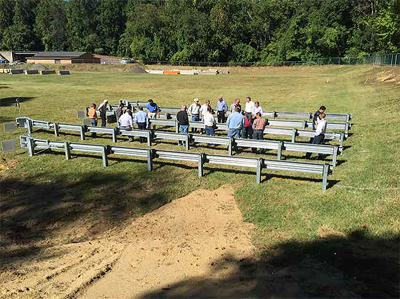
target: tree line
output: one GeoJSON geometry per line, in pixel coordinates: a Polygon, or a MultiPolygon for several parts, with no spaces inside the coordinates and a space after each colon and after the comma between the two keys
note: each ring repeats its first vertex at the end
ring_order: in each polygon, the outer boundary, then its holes
{"type": "Polygon", "coordinates": [[[394,53],[400,51],[400,0],[0,0],[0,50],[77,51],[131,57],[142,60],[194,61],[237,62],[257,62],[270,63],[293,60],[305,60],[323,57],[360,57],[377,53],[394,53]]]}

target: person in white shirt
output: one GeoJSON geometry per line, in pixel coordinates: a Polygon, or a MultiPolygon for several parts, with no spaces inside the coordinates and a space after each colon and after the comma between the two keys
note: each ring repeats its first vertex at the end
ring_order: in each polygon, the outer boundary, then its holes
{"type": "MultiPolygon", "coordinates": [[[[130,109],[126,109],[124,114],[119,118],[119,121],[120,129],[123,130],[131,131],[133,127],[133,116],[132,118],[130,109]]],[[[129,140],[130,143],[131,141],[132,143],[133,139],[130,135],[129,140]]]]}
{"type": "MultiPolygon", "coordinates": [[[[212,108],[210,107],[208,107],[207,111],[204,115],[205,132],[207,136],[215,136],[214,126],[215,124],[215,120],[213,115],[212,114],[212,108]]],[[[210,144],[207,144],[207,146],[210,146],[210,144]]]]}
{"type": "Polygon", "coordinates": [[[253,111],[253,117],[256,117],[256,114],[259,113],[262,115],[263,114],[263,110],[262,107],[261,107],[259,102],[257,102],[259,101],[255,102],[255,107],[253,111]]]}
{"type": "MultiPolygon", "coordinates": [[[[325,119],[325,113],[321,113],[318,117],[317,126],[315,133],[315,135],[311,143],[314,144],[323,144],[326,130],[327,125],[327,121],[325,119]]],[[[305,156],[305,158],[309,159],[311,157],[312,153],[307,153],[305,156]]],[[[323,155],[319,154],[318,157],[318,159],[322,159],[323,157],[323,155]]]]}
{"type": "Polygon", "coordinates": [[[253,117],[252,117],[254,113],[255,105],[253,101],[252,101],[250,97],[248,97],[246,98],[245,111],[245,116],[248,120],[250,124],[249,131],[250,136],[254,135],[253,134],[252,123],[253,125],[253,117]]]}
{"type": "Polygon", "coordinates": [[[199,112],[199,116],[202,122],[204,122],[204,116],[207,112],[209,107],[211,108],[210,104],[210,100],[206,100],[205,104],[202,105],[199,112]]]}
{"type": "MultiPolygon", "coordinates": [[[[201,106],[199,103],[199,99],[197,98],[195,98],[194,101],[189,107],[187,112],[190,117],[191,115],[191,121],[199,121],[199,115],[201,106]]],[[[192,133],[193,133],[197,132],[197,128],[192,128],[192,133]]]]}

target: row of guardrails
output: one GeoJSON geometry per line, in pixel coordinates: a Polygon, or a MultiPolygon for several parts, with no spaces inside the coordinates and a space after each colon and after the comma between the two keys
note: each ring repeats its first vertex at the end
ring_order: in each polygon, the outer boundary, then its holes
{"type": "Polygon", "coordinates": [[[20,138],[20,147],[28,149],[29,156],[35,156],[35,149],[50,150],[61,150],[65,152],[65,156],[68,161],[71,157],[71,152],[97,153],[102,155],[103,166],[108,166],[108,155],[121,155],[140,158],[146,158],[149,171],[153,170],[153,163],[154,159],[181,161],[198,163],[198,176],[203,177],[203,168],[205,164],[210,164],[237,167],[256,168],[256,180],[257,184],[261,183],[262,169],[284,171],[301,172],[305,173],[318,174],[322,176],[322,190],[326,191],[328,180],[328,175],[331,174],[332,170],[329,164],[318,164],[314,163],[285,161],[246,157],[236,157],[198,153],[183,153],[183,152],[136,148],[115,146],[86,144],[65,142],[56,142],[48,140],[34,138],[30,136],[22,135],[20,138]]]}
{"type": "Polygon", "coordinates": [[[111,135],[113,142],[117,142],[117,136],[124,136],[146,138],[148,146],[151,146],[153,141],[160,139],[182,142],[186,145],[186,150],[189,150],[191,144],[205,143],[207,144],[228,146],[228,155],[232,157],[232,150],[234,147],[243,148],[252,148],[264,150],[276,150],[278,161],[282,158],[283,151],[299,152],[308,153],[313,153],[332,156],[332,166],[335,167],[337,162],[337,156],[342,153],[342,148],[331,145],[321,145],[306,143],[298,143],[282,141],[260,140],[201,135],[193,134],[180,134],[166,131],[146,130],[121,130],[117,128],[97,127],[91,126],[56,123],[31,119],[27,117],[16,118],[17,126],[23,128],[27,128],[29,134],[33,134],[33,128],[38,128],[43,129],[54,130],[55,136],[59,136],[60,131],[71,131],[80,133],[81,140],[85,140],[86,137],[85,132],[94,133],[98,133],[111,135]]]}

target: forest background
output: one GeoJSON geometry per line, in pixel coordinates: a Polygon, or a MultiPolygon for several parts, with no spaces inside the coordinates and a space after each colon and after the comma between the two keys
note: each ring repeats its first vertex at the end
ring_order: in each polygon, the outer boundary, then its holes
{"type": "Polygon", "coordinates": [[[0,50],[73,51],[84,51],[92,53],[131,57],[144,61],[171,61],[250,62],[268,64],[284,61],[306,60],[322,57],[361,57],[373,54],[394,53],[400,51],[400,0],[151,0],[0,0],[0,50]]]}

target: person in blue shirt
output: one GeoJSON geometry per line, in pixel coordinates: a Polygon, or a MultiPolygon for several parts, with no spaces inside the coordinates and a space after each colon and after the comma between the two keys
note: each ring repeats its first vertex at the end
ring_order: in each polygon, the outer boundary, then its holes
{"type": "Polygon", "coordinates": [[[149,99],[148,102],[148,107],[147,105],[148,112],[148,116],[150,119],[160,117],[160,109],[156,103],[154,103],[152,99],[149,99]]]}
{"type": "Polygon", "coordinates": [[[220,96],[217,102],[217,113],[218,123],[225,123],[225,113],[226,113],[228,109],[226,103],[223,98],[223,96],[220,96]]]}
{"type": "MultiPolygon", "coordinates": [[[[145,130],[148,126],[149,125],[148,116],[143,110],[143,107],[138,107],[139,111],[135,114],[134,119],[135,123],[137,123],[139,129],[141,130],[145,130]]],[[[146,138],[144,137],[140,137],[140,143],[141,143],[145,142],[146,138]]]]}
{"type": "Polygon", "coordinates": [[[240,138],[240,133],[242,129],[244,126],[244,116],[239,113],[239,109],[240,108],[236,107],[235,112],[229,115],[227,121],[228,133],[228,137],[240,138]]]}

